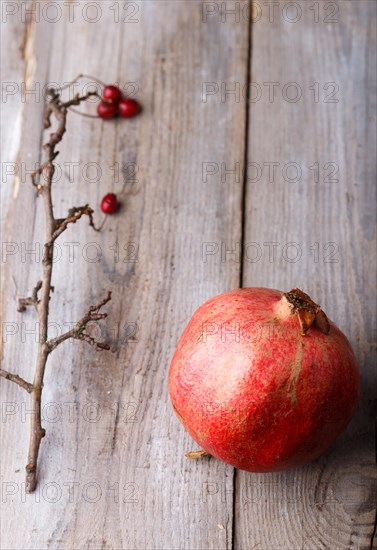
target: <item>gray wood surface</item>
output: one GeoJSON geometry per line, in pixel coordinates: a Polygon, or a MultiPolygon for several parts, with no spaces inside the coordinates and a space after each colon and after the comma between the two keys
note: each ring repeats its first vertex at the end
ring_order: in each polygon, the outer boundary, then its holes
{"type": "MultiPolygon", "coordinates": [[[[111,343],[112,353],[97,353],[82,342],[66,343],[49,360],[44,393],[46,435],[40,455],[39,493],[25,496],[23,482],[28,433],[28,402],[22,390],[6,381],[1,382],[2,419],[1,426],[2,522],[1,548],[164,549],[372,549],[376,499],[376,478],[372,407],[375,396],[375,281],[375,77],[376,7],[373,1],[297,2],[303,12],[296,24],[288,2],[280,2],[271,23],[266,4],[255,2],[252,41],[245,3],[151,1],[102,3],[99,21],[90,23],[96,13],[82,1],[71,18],[66,4],[60,20],[52,24],[53,10],[41,13],[39,22],[24,19],[21,8],[2,28],[2,81],[37,87],[37,96],[9,95],[2,105],[2,162],[17,163],[18,174],[2,179],[2,240],[11,245],[2,267],[3,367],[31,379],[35,355],[34,312],[16,313],[16,298],[29,294],[41,271],[40,260],[22,252],[43,242],[43,211],[24,171],[39,161],[42,136],[43,86],[48,82],[65,83],[81,72],[97,75],[104,82],[135,83],[145,112],[136,120],[103,122],[72,115],[57,163],[64,169],[54,188],[54,205],[62,216],[70,206],[89,202],[95,208],[106,191],[121,194],[122,208],[97,235],[82,220],[61,237],[62,256],[54,267],[55,292],[51,304],[51,334],[79,318],[88,305],[112,290],[108,321],[101,325],[101,335],[111,343]],[[268,286],[285,289],[298,285],[314,297],[349,337],[361,366],[363,396],[354,420],[329,453],[304,469],[264,476],[239,472],[216,460],[186,461],[183,453],[196,448],[172,413],[167,391],[167,371],[178,337],[196,307],[212,295],[240,286],[268,286]],[[263,91],[260,100],[248,102],[244,89],[252,82],[263,91]],[[294,161],[302,169],[301,181],[291,182],[293,166],[284,173],[284,166],[294,161]],[[283,88],[292,81],[302,88],[302,99],[290,103],[295,88],[283,88]],[[332,91],[328,83],[338,84],[337,103],[323,102],[332,91]],[[269,181],[266,163],[279,162],[273,181],[269,181]],[[294,254],[293,241],[303,253],[297,262],[287,261],[294,254]],[[270,103],[267,82],[279,82],[270,103]],[[268,243],[276,242],[275,256],[270,263],[268,243]],[[240,9],[239,18],[226,13],[226,8],[240,9]],[[251,261],[259,248],[262,254],[258,261],[251,261]],[[263,171],[258,181],[255,175],[259,165],[263,171]],[[339,23],[325,23],[324,18],[337,19],[339,23]],[[75,256],[69,262],[69,245],[75,256]],[[340,9],[332,16],[332,4],[340,9]]],[[[26,5],[43,9],[38,1],[26,5]]]]}
{"type": "MultiPolygon", "coordinates": [[[[273,24],[263,19],[254,26],[251,65],[253,81],[261,84],[264,96],[250,107],[248,160],[263,168],[260,180],[255,182],[257,169],[250,168],[246,197],[245,243],[256,242],[262,251],[261,259],[254,263],[244,258],[243,286],[265,286],[287,290],[296,286],[305,289],[348,336],[358,359],[362,378],[361,404],[351,424],[327,454],[306,467],[287,472],[252,476],[236,471],[236,503],[235,544],[236,548],[321,550],[326,549],[371,548],[376,502],[376,481],[373,410],[376,394],[376,380],[374,338],[376,293],[375,282],[375,227],[373,222],[375,209],[375,97],[376,71],[372,53],[376,45],[375,17],[376,9],[374,2],[339,2],[338,22],[327,26],[320,20],[303,23],[306,3],[302,3],[303,18],[294,25],[278,17],[273,24]],[[284,98],[283,91],[286,83],[297,83],[302,91],[302,98],[292,104],[284,98]],[[265,96],[265,82],[276,82],[275,96],[271,104],[265,96]],[[326,87],[330,81],[340,90],[334,97],[338,103],[327,103],[334,88],[326,87]],[[269,181],[268,162],[277,162],[276,173],[269,181]],[[289,182],[297,178],[294,166],[283,168],[289,163],[296,163],[302,174],[300,180],[289,182]],[[312,87],[318,81],[319,97],[315,97],[312,87]],[[318,178],[310,168],[319,164],[318,178]],[[263,243],[278,243],[275,247],[263,243]]],[[[292,87],[287,93],[289,98],[295,98],[296,88],[292,87]]],[[[254,249],[250,247],[249,259],[254,249]]]]}

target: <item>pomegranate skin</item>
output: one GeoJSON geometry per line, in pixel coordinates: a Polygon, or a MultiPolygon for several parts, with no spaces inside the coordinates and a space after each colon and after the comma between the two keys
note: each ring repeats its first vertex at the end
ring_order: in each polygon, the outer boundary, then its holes
{"type": "Polygon", "coordinates": [[[298,316],[283,305],[285,294],[277,290],[262,288],[243,288],[224,293],[205,302],[194,314],[180,339],[169,370],[169,391],[173,407],[180,421],[200,447],[212,455],[239,469],[255,472],[278,471],[307,464],[328,449],[350,420],[357,405],[360,391],[359,372],[354,354],[346,337],[331,321],[327,335],[314,325],[303,335],[298,316]]]}

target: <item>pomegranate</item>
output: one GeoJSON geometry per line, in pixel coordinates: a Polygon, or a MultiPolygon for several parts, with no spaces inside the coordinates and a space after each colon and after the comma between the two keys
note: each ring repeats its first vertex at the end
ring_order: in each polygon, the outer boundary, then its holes
{"type": "Polygon", "coordinates": [[[248,471],[261,472],[276,471],[304,465],[325,451],[348,424],[357,405],[359,394],[359,373],[354,354],[346,337],[307,294],[298,289],[286,293],[266,288],[243,288],[224,293],[205,302],[194,314],[182,335],[173,358],[169,374],[169,390],[174,410],[183,425],[204,451],[235,467],[248,471]]]}

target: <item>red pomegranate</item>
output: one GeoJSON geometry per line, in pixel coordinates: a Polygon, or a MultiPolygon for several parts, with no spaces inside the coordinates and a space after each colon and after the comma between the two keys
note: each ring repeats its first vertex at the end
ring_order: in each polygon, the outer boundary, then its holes
{"type": "Polygon", "coordinates": [[[359,399],[359,373],[354,354],[346,337],[326,316],[307,294],[296,288],[287,293],[265,288],[244,288],[224,293],[205,302],[194,314],[182,335],[171,364],[169,375],[169,391],[174,409],[181,422],[202,449],[232,466],[248,471],[263,472],[282,470],[303,465],[316,458],[329,447],[350,421],[359,399]]]}

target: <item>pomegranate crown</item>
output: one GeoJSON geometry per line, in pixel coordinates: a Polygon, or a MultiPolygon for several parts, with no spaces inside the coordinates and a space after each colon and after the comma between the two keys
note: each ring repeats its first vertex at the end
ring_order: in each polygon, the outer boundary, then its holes
{"type": "Polygon", "coordinates": [[[283,298],[287,301],[291,310],[291,314],[297,314],[299,319],[301,329],[304,336],[307,332],[312,325],[325,334],[328,334],[330,330],[330,324],[328,318],[319,305],[314,302],[308,295],[298,288],[295,288],[290,291],[283,294],[283,298]]]}

